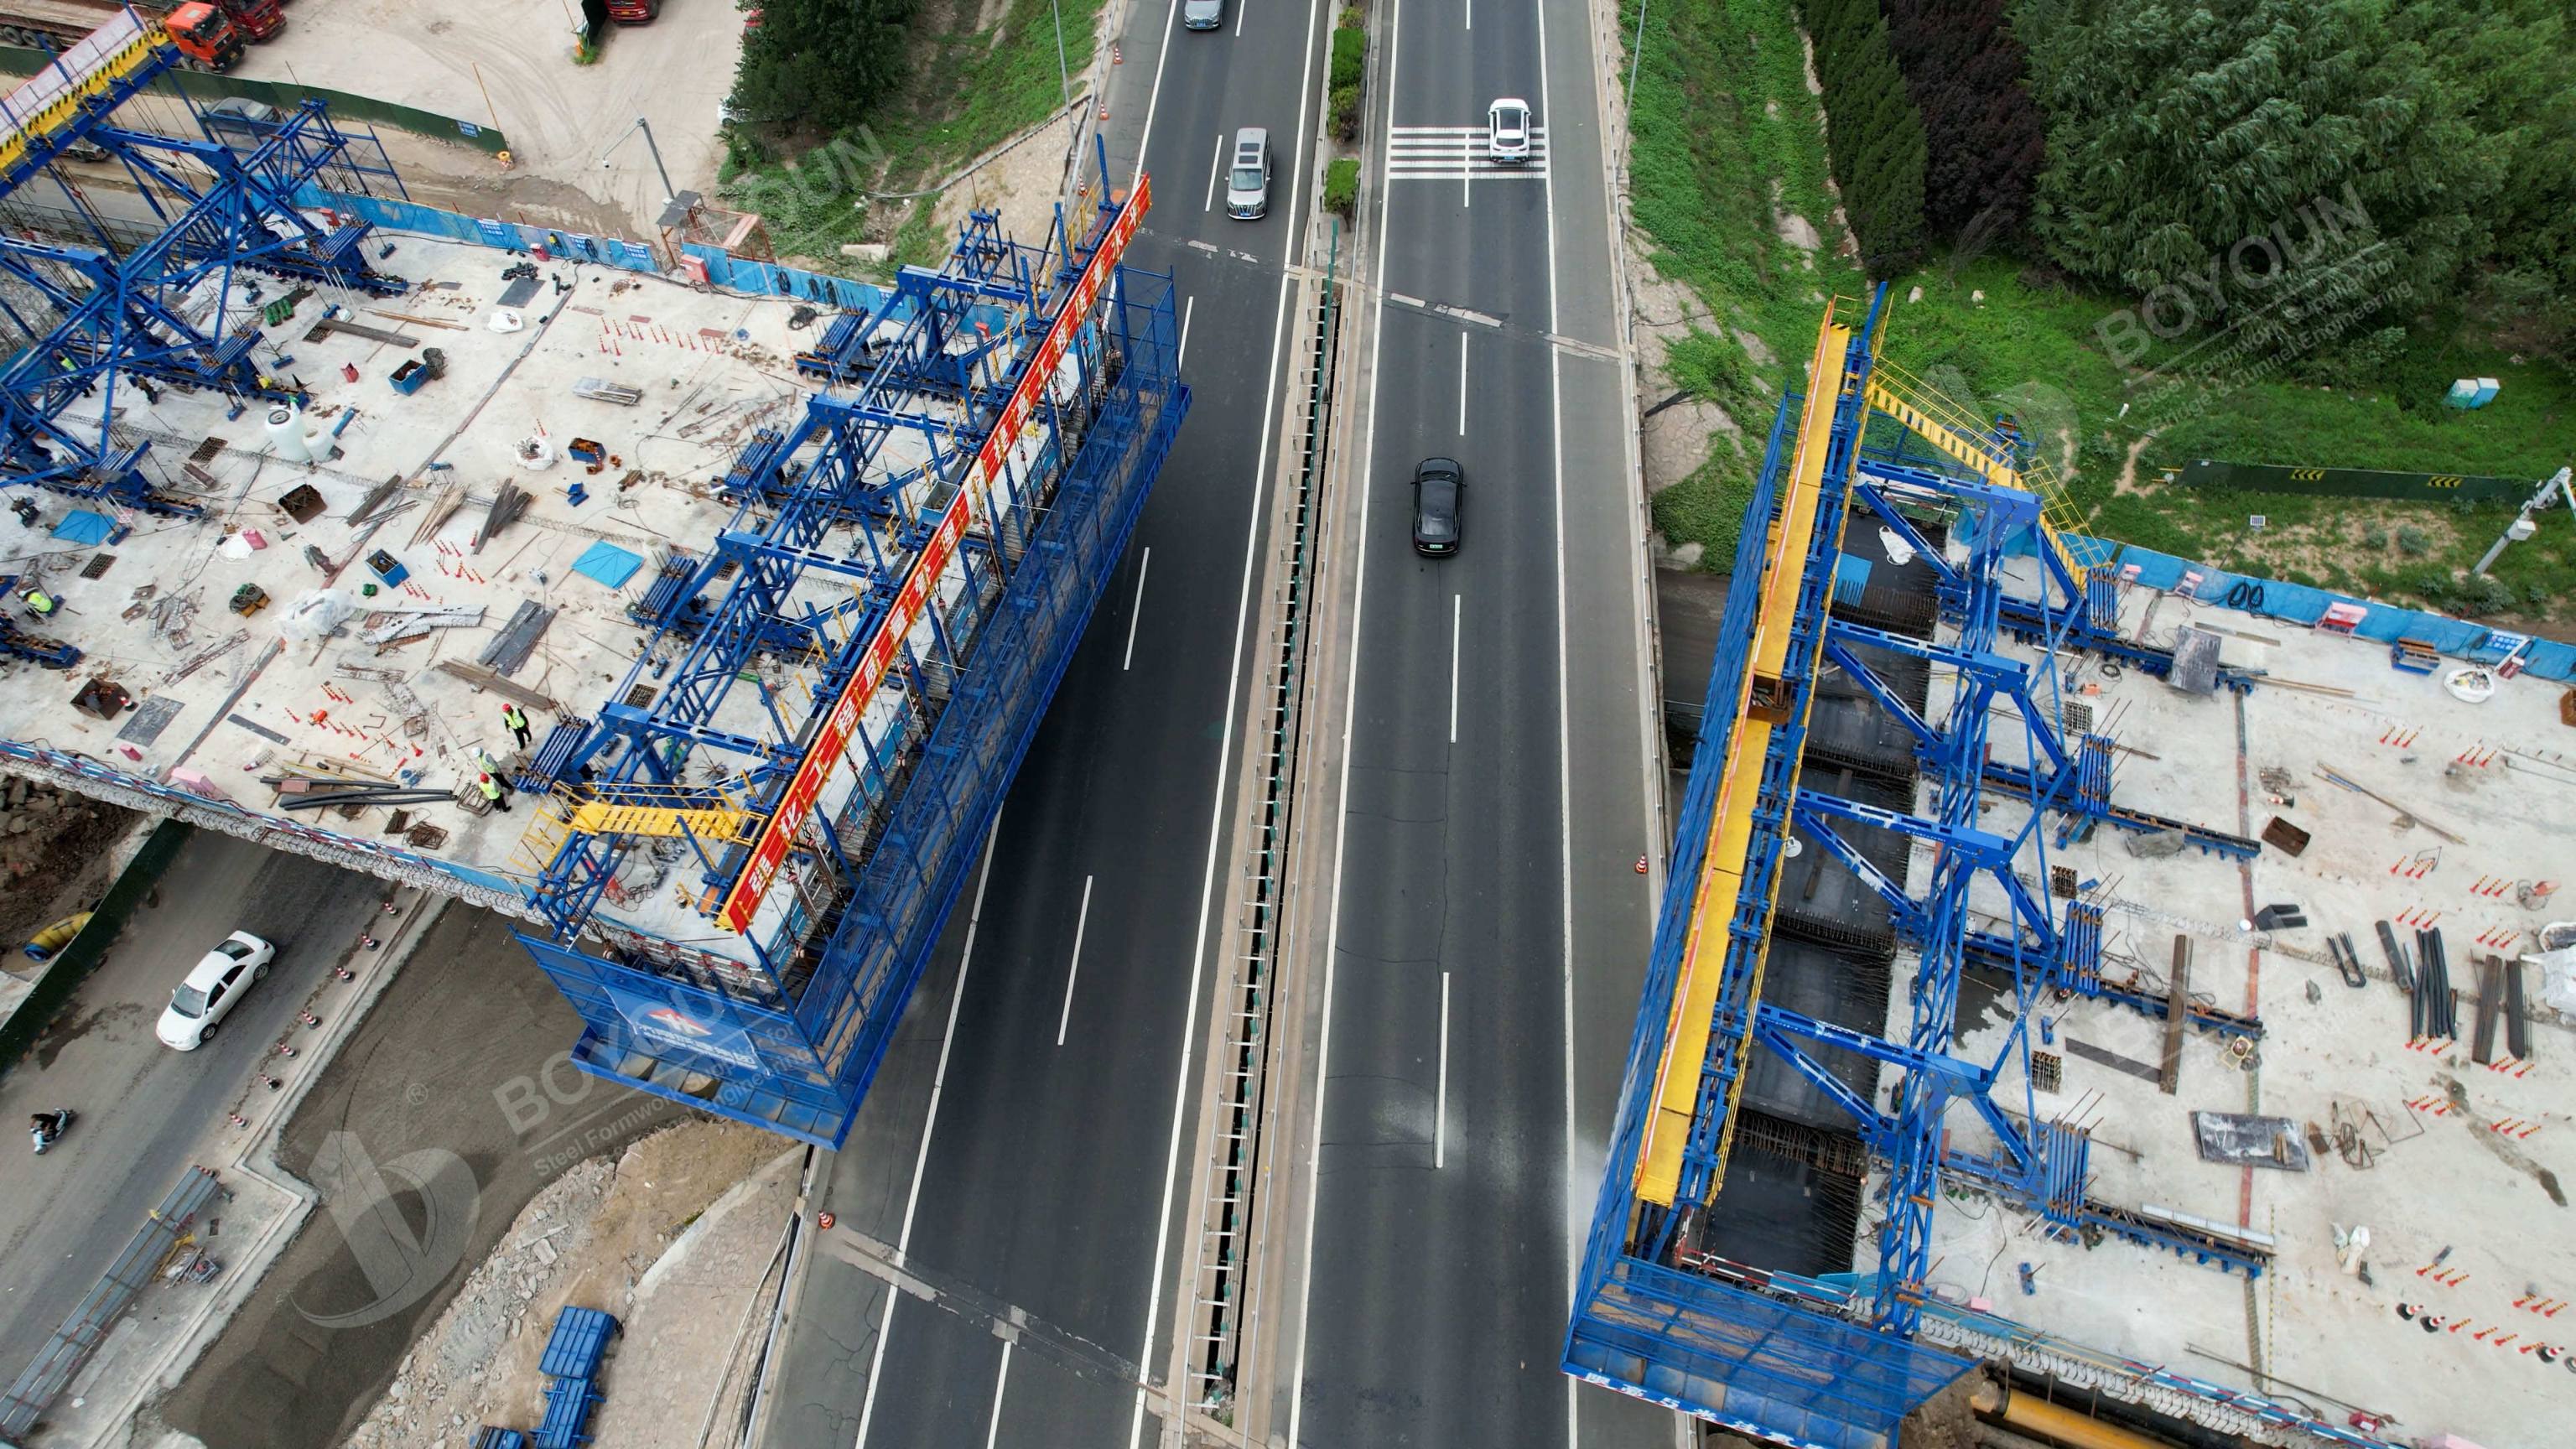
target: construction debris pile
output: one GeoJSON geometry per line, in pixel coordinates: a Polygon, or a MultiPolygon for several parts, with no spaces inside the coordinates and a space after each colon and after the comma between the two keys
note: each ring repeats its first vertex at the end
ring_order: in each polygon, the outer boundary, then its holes
{"type": "Polygon", "coordinates": [[[599,1157],[578,1163],[532,1200],[403,1361],[393,1382],[344,1443],[346,1449],[456,1449],[484,1425],[538,1425],[547,1412],[544,1352],[561,1310],[568,1305],[603,1309],[623,1325],[600,1382],[606,1397],[591,1408],[588,1433],[595,1442],[633,1449],[693,1449],[730,1439],[700,1437],[720,1403],[738,1415],[757,1334],[780,1283],[779,1248],[794,1201],[802,1152],[780,1150],[778,1139],[740,1125],[690,1119],[634,1142],[615,1162],[599,1157]]]}

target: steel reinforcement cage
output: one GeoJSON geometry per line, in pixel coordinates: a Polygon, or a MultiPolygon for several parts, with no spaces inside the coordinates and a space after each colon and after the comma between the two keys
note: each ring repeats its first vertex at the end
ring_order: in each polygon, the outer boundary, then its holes
{"type": "Polygon", "coordinates": [[[1115,368],[1095,418],[1018,561],[960,653],[962,666],[836,920],[818,926],[819,951],[788,980],[670,968],[625,948],[597,921],[564,941],[522,932],[519,939],[585,1019],[572,1059],[586,1072],[831,1148],[844,1140],[909,997],[1102,589],[1122,552],[1189,403],[1177,374],[1176,300],[1170,276],[1120,266],[1099,326],[1115,368]]]}

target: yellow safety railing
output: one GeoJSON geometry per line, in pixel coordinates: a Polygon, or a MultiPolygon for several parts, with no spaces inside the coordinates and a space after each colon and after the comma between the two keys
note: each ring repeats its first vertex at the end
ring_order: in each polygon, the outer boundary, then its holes
{"type": "MultiPolygon", "coordinates": [[[[86,99],[104,92],[118,79],[141,67],[157,47],[170,43],[163,27],[156,21],[142,20],[132,37],[102,58],[98,64],[33,111],[10,116],[6,135],[0,135],[0,174],[13,169],[22,161],[33,138],[48,135],[78,115],[86,99]]],[[[39,78],[59,80],[60,66],[39,73],[39,78]]]]}
{"type": "Polygon", "coordinates": [[[510,859],[512,868],[531,876],[542,875],[550,866],[573,828],[558,815],[542,808],[532,812],[532,817],[510,859]]]}
{"type": "MultiPolygon", "coordinates": [[[[1742,888],[1759,789],[1773,729],[1790,722],[1781,685],[1817,513],[1828,485],[1824,473],[1837,403],[1847,390],[1846,359],[1852,334],[1827,307],[1808,372],[1805,402],[1786,490],[1767,535],[1766,563],[1748,668],[1738,697],[1698,880],[1656,1080],[1653,1111],[1648,1119],[1635,1170],[1635,1188],[1642,1199],[1669,1206],[1675,1198],[1724,976],[1730,925],[1742,888]]],[[[1738,1067],[1723,1112],[1717,1155],[1721,1177],[1746,1073],[1738,1067]]],[[[1755,952],[1745,998],[1748,1008],[1760,998],[1768,944],[1767,933],[1755,952]]]]}
{"type": "Polygon", "coordinates": [[[2090,567],[2103,561],[2100,545],[2081,535],[2082,521],[2051,466],[2037,455],[2020,467],[1984,439],[1988,430],[1972,412],[1882,359],[1874,364],[1868,390],[1869,403],[1945,454],[1997,486],[2029,492],[2041,501],[2041,531],[2060,561],[2080,585],[2090,567]]]}

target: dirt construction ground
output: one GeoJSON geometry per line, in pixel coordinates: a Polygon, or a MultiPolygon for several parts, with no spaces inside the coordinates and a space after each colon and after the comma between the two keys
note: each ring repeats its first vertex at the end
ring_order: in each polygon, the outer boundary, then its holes
{"type": "Polygon", "coordinates": [[[716,136],[721,101],[730,91],[741,48],[743,14],[728,0],[665,0],[659,19],[639,27],[608,26],[595,63],[575,65],[569,0],[304,0],[289,7],[287,27],[270,41],[248,47],[241,76],[334,88],[501,129],[511,141],[510,167],[473,148],[420,139],[387,126],[377,128],[418,201],[468,212],[646,239],[661,208],[662,188],[642,136],[629,134],[639,116],[648,121],[674,187],[711,193],[722,152],[716,136]]]}
{"type": "Polygon", "coordinates": [[[326,1449],[341,1442],[393,1380],[417,1339],[512,1231],[521,1210],[555,1179],[686,1115],[679,1107],[580,1075],[562,1057],[581,1029],[578,1017],[512,938],[508,920],[456,905],[440,918],[282,1130],[277,1163],[320,1191],[322,1206],[294,1235],[243,1306],[156,1414],[212,1449],[326,1449]]]}

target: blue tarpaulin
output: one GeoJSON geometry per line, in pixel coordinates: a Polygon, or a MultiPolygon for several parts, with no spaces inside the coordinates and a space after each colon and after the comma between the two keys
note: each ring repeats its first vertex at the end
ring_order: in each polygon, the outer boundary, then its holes
{"type": "Polygon", "coordinates": [[[114,520],[100,513],[84,510],[76,510],[69,513],[51,532],[53,537],[75,543],[91,545],[105,543],[115,528],[114,520]]]}
{"type": "MultiPolygon", "coordinates": [[[[2495,665],[2518,653],[2528,674],[2554,680],[2576,680],[2576,644],[2526,637],[2480,624],[2280,580],[2239,575],[2133,545],[2107,541],[2108,564],[2125,581],[2146,587],[2181,591],[2202,606],[2234,609],[2295,624],[2314,626],[2332,610],[2340,609],[2336,629],[2364,639],[2387,642],[2403,639],[2422,643],[2445,655],[2477,663],[2495,665]]],[[[2026,555],[2032,548],[2026,532],[2009,544],[2009,551],[2026,555]]],[[[1954,537],[1971,537],[1977,524],[1967,519],[1954,528],[1954,537]]]]}
{"type": "Polygon", "coordinates": [[[575,571],[612,589],[621,589],[641,566],[642,560],[638,554],[604,541],[594,543],[573,565],[575,571]]]}

